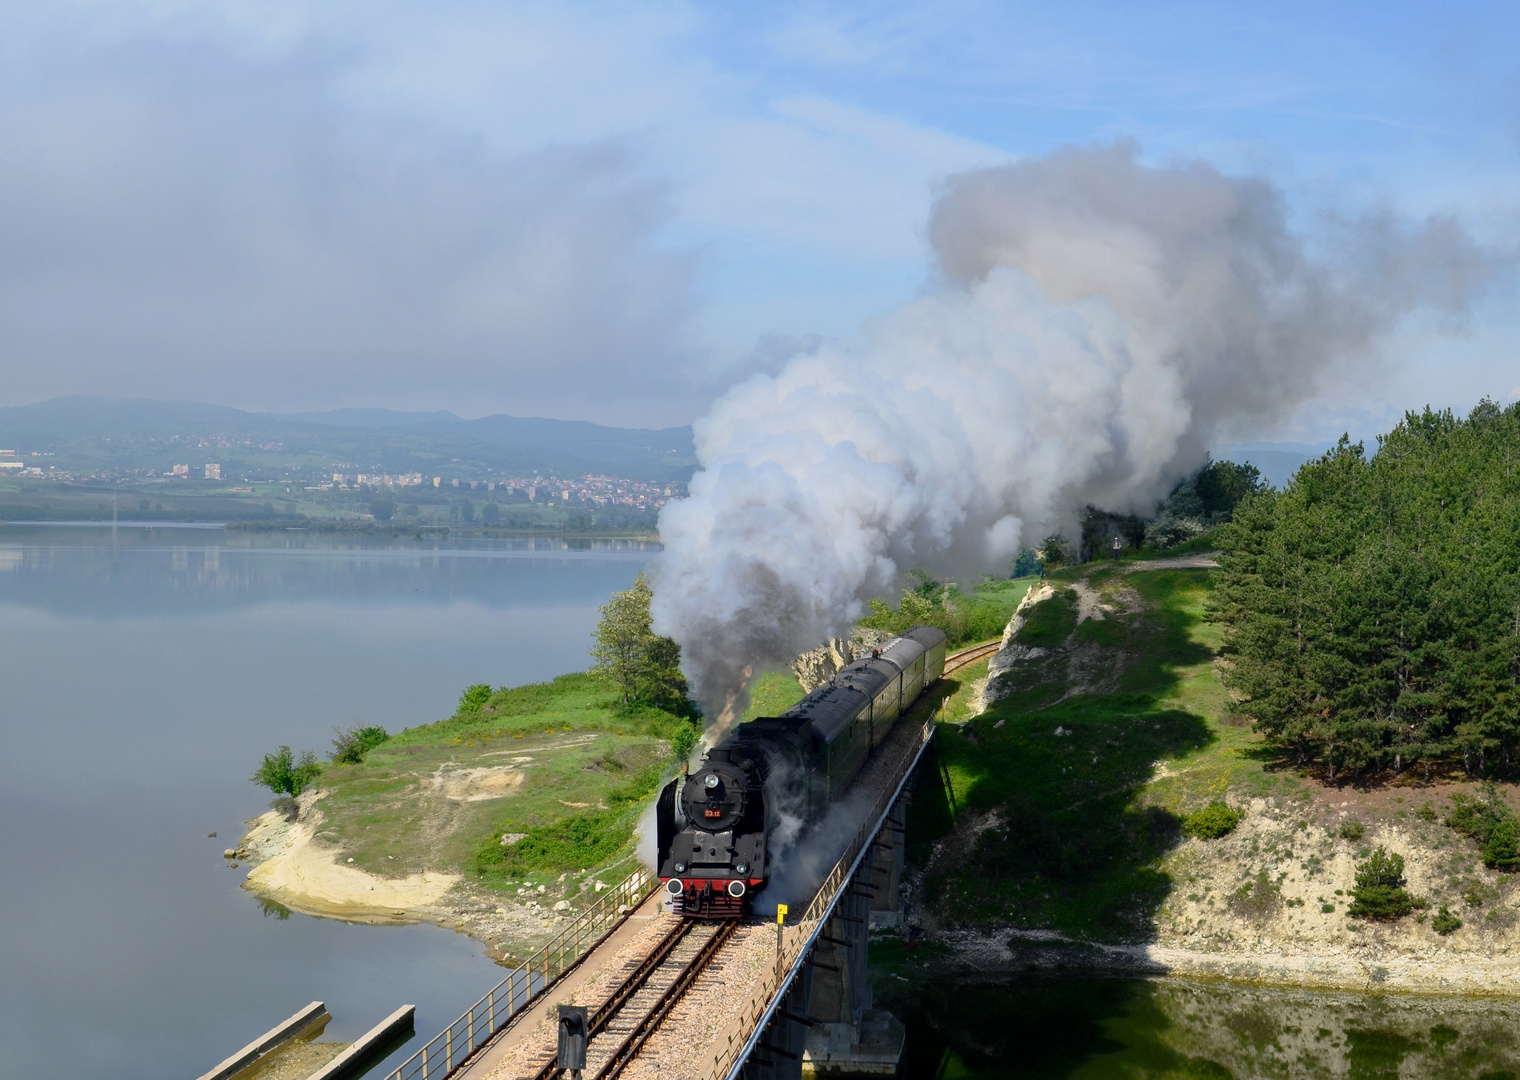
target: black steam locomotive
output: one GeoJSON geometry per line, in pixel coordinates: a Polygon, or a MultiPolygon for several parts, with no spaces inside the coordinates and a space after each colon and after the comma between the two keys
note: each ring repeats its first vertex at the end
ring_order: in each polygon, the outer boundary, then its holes
{"type": "Polygon", "coordinates": [[[745,722],[711,750],[687,778],[674,780],[661,793],[657,807],[658,872],[676,911],[692,916],[723,918],[739,916],[770,879],[774,854],[816,820],[850,783],[872,750],[883,742],[899,716],[943,673],[946,636],[936,628],[921,625],[883,644],[872,656],[849,665],[782,715],[745,722]]]}

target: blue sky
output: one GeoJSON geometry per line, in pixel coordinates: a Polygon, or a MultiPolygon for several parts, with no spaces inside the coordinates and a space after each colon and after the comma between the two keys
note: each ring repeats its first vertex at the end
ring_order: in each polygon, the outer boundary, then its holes
{"type": "MultiPolygon", "coordinates": [[[[956,172],[1081,144],[1133,139],[1150,162],[1200,157],[1227,173],[1263,175],[1277,186],[1308,243],[1332,242],[1325,221],[1350,214],[1453,215],[1486,246],[1510,252],[1520,243],[1520,25],[1514,5],[1306,4],[662,4],[54,2],[0,11],[0,271],[0,405],[80,392],[197,398],[272,410],[360,405],[582,417],[630,425],[688,422],[730,381],[818,337],[852,345],[871,320],[935,283],[924,229],[939,185],[956,172]]],[[[1347,428],[1369,436],[1406,406],[1520,398],[1512,292],[1499,286],[1458,326],[1414,315],[1335,375],[1296,419],[1256,437],[1319,441],[1347,428]]]]}

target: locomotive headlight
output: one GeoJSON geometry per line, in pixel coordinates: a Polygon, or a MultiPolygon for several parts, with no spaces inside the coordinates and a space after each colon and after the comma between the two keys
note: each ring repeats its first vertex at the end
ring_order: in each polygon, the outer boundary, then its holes
{"type": "Polygon", "coordinates": [[[747,863],[741,862],[736,864],[735,869],[737,873],[744,874],[748,872],[748,868],[747,863]]]}
{"type": "Polygon", "coordinates": [[[677,861],[674,865],[675,872],[679,874],[685,872],[687,868],[685,863],[677,861]]]}
{"type": "Polygon", "coordinates": [[[711,790],[717,788],[720,782],[719,776],[714,773],[710,773],[705,777],[704,782],[707,789],[711,790]]]}

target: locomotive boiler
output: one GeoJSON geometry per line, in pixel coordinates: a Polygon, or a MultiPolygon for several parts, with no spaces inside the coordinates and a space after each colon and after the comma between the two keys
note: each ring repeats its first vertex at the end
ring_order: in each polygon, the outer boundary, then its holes
{"type": "Polygon", "coordinates": [[[899,717],[944,670],[946,635],[934,627],[918,626],[872,650],[872,655],[847,666],[780,716],[761,718],[741,724],[706,754],[701,764],[662,789],[657,806],[658,872],[675,910],[688,916],[722,918],[743,915],[755,894],[764,889],[791,839],[805,833],[849,785],[871,753],[885,740],[899,717]]]}

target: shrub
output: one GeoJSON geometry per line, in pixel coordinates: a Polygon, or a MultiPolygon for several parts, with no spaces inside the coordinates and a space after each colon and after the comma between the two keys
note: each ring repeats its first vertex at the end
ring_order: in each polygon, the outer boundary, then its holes
{"type": "Polygon", "coordinates": [[[334,750],[330,756],[332,762],[340,764],[357,764],[363,761],[366,753],[388,740],[389,736],[384,727],[378,726],[370,726],[360,727],[356,725],[346,729],[339,730],[333,741],[334,750]]]}
{"type": "Polygon", "coordinates": [[[1432,822],[1437,821],[1439,816],[1435,809],[1428,800],[1415,811],[1417,817],[1425,821],[1432,822]]]}
{"type": "Polygon", "coordinates": [[[1280,888],[1264,869],[1234,892],[1229,901],[1231,908],[1241,915],[1258,922],[1263,922],[1275,913],[1283,903],[1280,888]]]}
{"type": "Polygon", "coordinates": [[[1341,824],[1337,832],[1338,836],[1349,841],[1356,841],[1361,839],[1365,832],[1365,826],[1361,821],[1353,819],[1341,824]]]}
{"type": "Polygon", "coordinates": [[[1221,801],[1215,800],[1203,808],[1184,817],[1182,824],[1184,832],[1193,837],[1207,840],[1220,838],[1231,832],[1240,822],[1241,814],[1221,801]]]}
{"type": "Polygon", "coordinates": [[[475,712],[480,710],[489,700],[492,695],[492,688],[487,684],[472,684],[465,689],[460,698],[458,708],[460,712],[475,712]]]}
{"type": "Polygon", "coordinates": [[[503,846],[502,839],[512,826],[497,830],[479,844],[473,859],[475,872],[483,879],[508,879],[534,872],[559,872],[599,865],[612,859],[631,841],[640,810],[659,785],[660,771],[651,767],[606,793],[607,808],[583,812],[543,825],[523,829],[524,836],[509,846],[503,846]]]}
{"type": "Polygon", "coordinates": [[[1482,858],[1487,867],[1505,870],[1513,870],[1520,866],[1520,833],[1513,818],[1505,818],[1494,826],[1482,848],[1482,858]]]}
{"type": "Polygon", "coordinates": [[[1363,863],[1357,865],[1355,873],[1355,886],[1352,891],[1353,900],[1347,913],[1356,918],[1389,919],[1407,915],[1414,907],[1414,900],[1405,889],[1404,862],[1403,857],[1378,846],[1363,863]]]}
{"type": "Polygon", "coordinates": [[[312,751],[303,751],[298,761],[294,758],[290,746],[280,745],[274,754],[266,754],[250,781],[268,788],[277,795],[298,796],[321,773],[321,767],[312,751]]]}
{"type": "Polygon", "coordinates": [[[612,858],[630,841],[635,817],[626,810],[593,811],[569,816],[553,823],[526,830],[527,835],[510,846],[502,847],[502,832],[486,839],[477,850],[475,860],[476,871],[483,876],[512,878],[535,871],[559,872],[581,867],[596,866],[612,858]]]}

